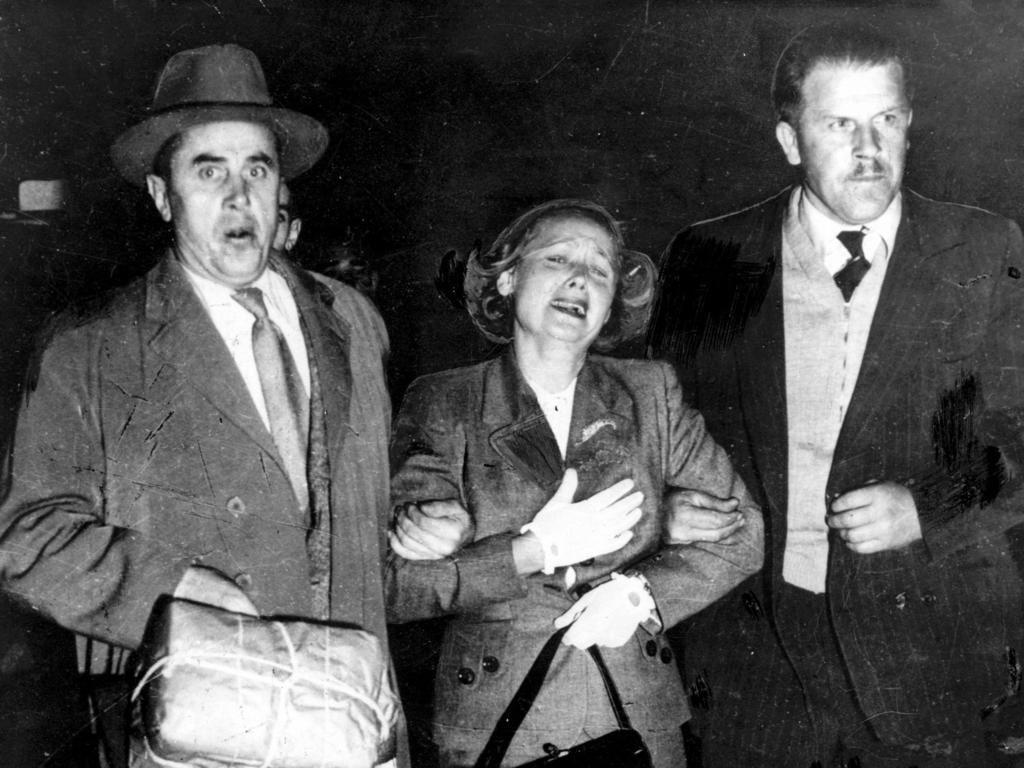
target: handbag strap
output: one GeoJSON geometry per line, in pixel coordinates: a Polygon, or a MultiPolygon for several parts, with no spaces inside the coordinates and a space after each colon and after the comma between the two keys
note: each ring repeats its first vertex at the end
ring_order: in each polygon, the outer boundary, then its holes
{"type": "MultiPolygon", "coordinates": [[[[542,687],[554,657],[568,626],[554,633],[545,643],[495,727],[488,741],[473,768],[497,768],[505,754],[520,725],[533,704],[542,687]]],[[[601,676],[619,728],[630,729],[631,725],[614,682],[597,647],[591,645],[587,650],[595,662],[601,676]]]]}

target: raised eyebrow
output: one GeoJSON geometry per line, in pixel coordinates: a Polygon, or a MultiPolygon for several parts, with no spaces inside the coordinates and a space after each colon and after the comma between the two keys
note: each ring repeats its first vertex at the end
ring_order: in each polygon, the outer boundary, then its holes
{"type": "Polygon", "coordinates": [[[193,158],[191,162],[191,166],[196,166],[209,163],[222,163],[226,161],[226,158],[206,153],[201,153],[193,158]]]}
{"type": "Polygon", "coordinates": [[[269,167],[276,167],[277,163],[275,158],[264,152],[259,152],[249,157],[248,160],[251,163],[261,163],[266,165],[269,167]]]}

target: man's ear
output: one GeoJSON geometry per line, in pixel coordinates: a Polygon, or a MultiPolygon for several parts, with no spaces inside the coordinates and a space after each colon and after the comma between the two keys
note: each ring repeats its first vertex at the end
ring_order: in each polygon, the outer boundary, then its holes
{"type": "Polygon", "coordinates": [[[171,209],[167,192],[166,182],[163,178],[154,174],[147,174],[146,179],[147,190],[156,207],[162,219],[166,222],[170,222],[172,217],[171,209]]]}
{"type": "Polygon", "coordinates": [[[302,220],[298,218],[294,218],[290,221],[288,234],[283,247],[284,247],[285,252],[290,252],[298,240],[301,230],[302,224],[302,220]]]}
{"type": "Polygon", "coordinates": [[[501,273],[497,279],[496,285],[499,295],[506,297],[512,295],[515,285],[514,267],[501,273]]]}
{"type": "Polygon", "coordinates": [[[800,165],[801,161],[797,132],[790,123],[780,119],[776,126],[776,137],[789,163],[795,166],[800,165]]]}

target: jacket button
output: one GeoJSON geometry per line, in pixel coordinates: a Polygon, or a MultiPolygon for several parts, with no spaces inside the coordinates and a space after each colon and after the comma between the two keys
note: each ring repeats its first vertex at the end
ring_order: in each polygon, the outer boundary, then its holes
{"type": "Polygon", "coordinates": [[[937,600],[936,594],[929,592],[925,592],[921,597],[921,602],[929,606],[933,605],[937,600]]]}
{"type": "Polygon", "coordinates": [[[457,678],[460,683],[466,685],[471,685],[475,680],[475,673],[470,669],[466,667],[463,667],[458,670],[457,678]]]}
{"type": "Polygon", "coordinates": [[[658,652],[658,647],[657,643],[652,639],[650,639],[645,642],[645,651],[647,655],[653,657],[657,656],[658,652]]]}
{"type": "Polygon", "coordinates": [[[485,656],[482,660],[482,668],[489,673],[496,673],[500,668],[500,662],[495,656],[485,656]]]}
{"type": "Polygon", "coordinates": [[[245,511],[245,503],[237,496],[232,496],[227,502],[226,507],[229,512],[236,516],[242,515],[245,511]]]}
{"type": "Polygon", "coordinates": [[[251,589],[253,581],[251,575],[243,572],[238,574],[234,577],[234,581],[238,587],[244,590],[251,589]]]}
{"type": "Polygon", "coordinates": [[[672,653],[671,649],[667,647],[663,647],[660,652],[660,658],[663,663],[668,664],[672,661],[672,653]]]}

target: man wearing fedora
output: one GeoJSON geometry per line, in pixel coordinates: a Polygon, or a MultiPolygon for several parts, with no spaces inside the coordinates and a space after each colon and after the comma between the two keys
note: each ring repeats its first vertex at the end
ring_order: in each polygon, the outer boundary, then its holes
{"type": "Polygon", "coordinates": [[[182,51],[171,58],[160,75],[150,116],[118,137],[112,149],[113,162],[126,179],[145,188],[173,233],[173,245],[156,266],[139,280],[62,314],[50,327],[28,375],[0,506],[0,576],[6,589],[43,614],[86,637],[106,672],[123,672],[125,649],[137,648],[154,603],[163,593],[259,615],[288,615],[356,624],[386,639],[381,563],[387,548],[389,400],[383,370],[385,346],[375,308],[347,286],[326,287],[272,252],[280,183],[309,169],[327,148],[327,131],[316,119],[273,105],[255,54],[232,44],[182,51]]]}

